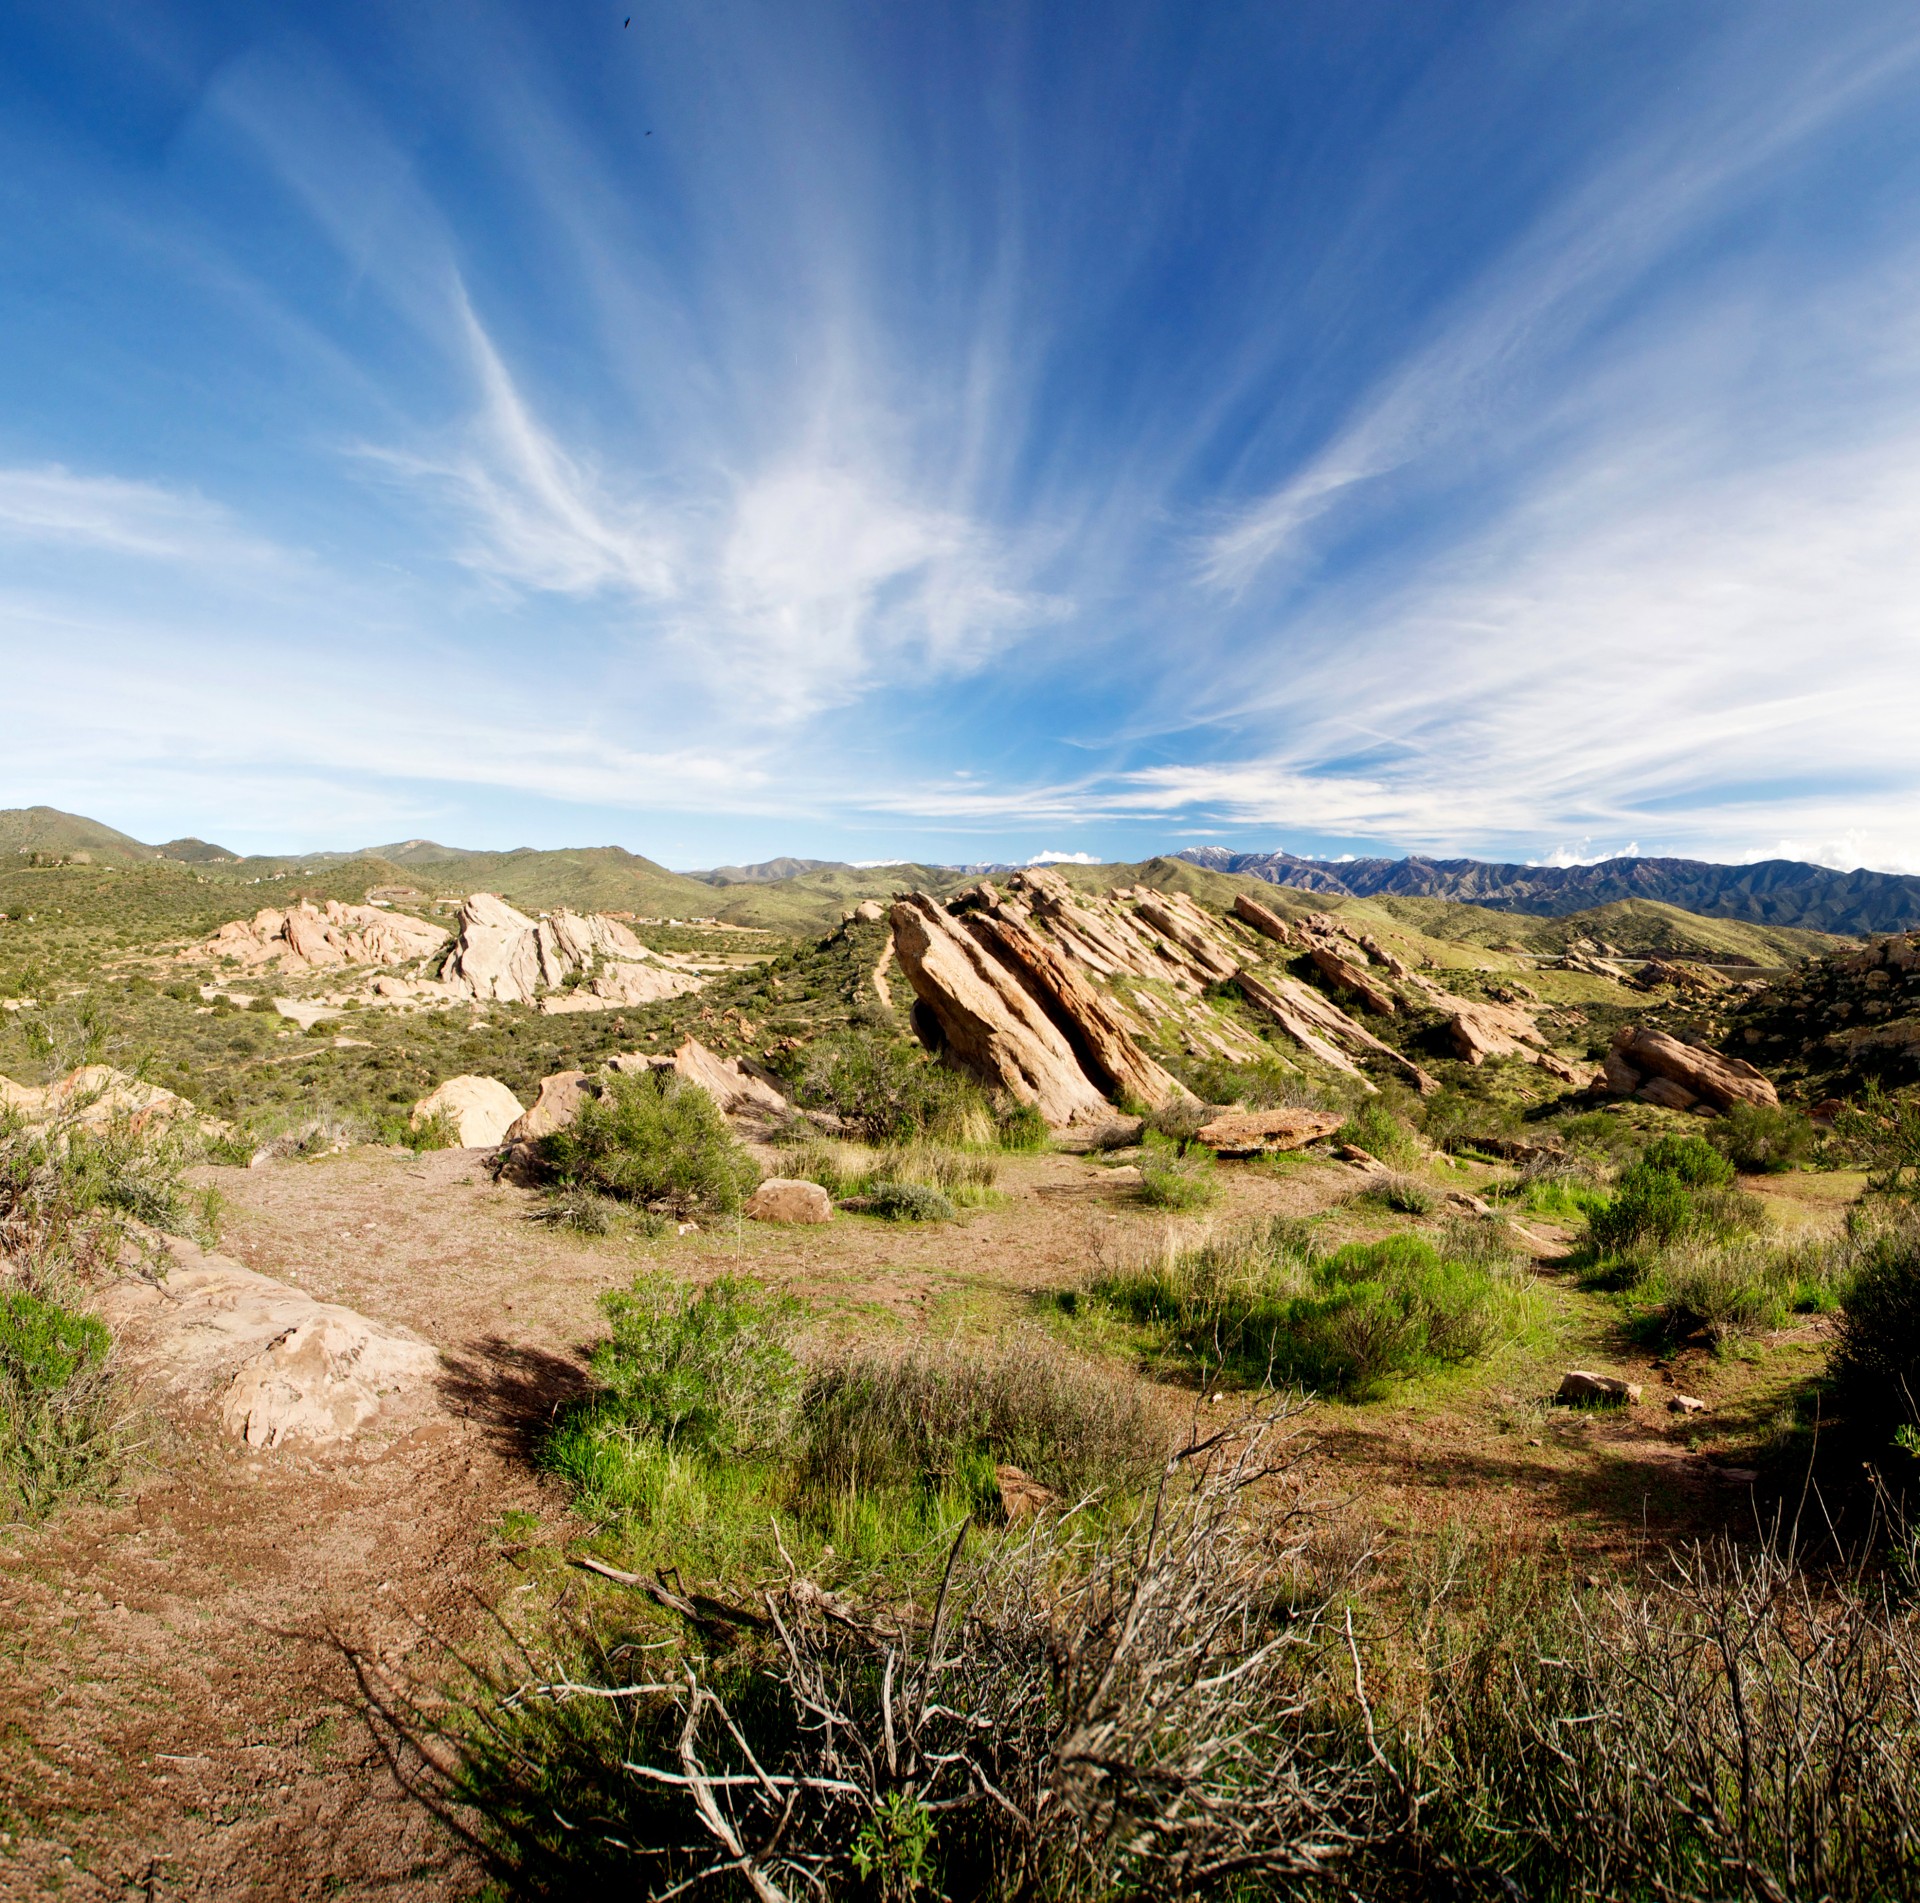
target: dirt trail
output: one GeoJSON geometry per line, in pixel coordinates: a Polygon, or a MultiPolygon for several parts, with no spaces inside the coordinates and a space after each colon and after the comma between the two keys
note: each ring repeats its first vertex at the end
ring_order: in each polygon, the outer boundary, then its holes
{"type": "MultiPolygon", "coordinates": [[[[354,1661],[377,1671],[433,1668],[438,1639],[459,1641],[479,1630],[488,1602],[511,1590],[500,1530],[503,1512],[537,1511],[550,1538],[567,1534],[565,1503],[530,1468],[530,1435],[577,1383],[598,1328],[597,1297],[643,1268],[698,1278],[733,1266],[800,1292],[832,1333],[971,1332],[1017,1320],[1033,1293],[1078,1279],[1095,1258],[1150,1247],[1168,1220],[1138,1208],[1097,1162],[1061,1155],[1007,1160],[1004,1204],[957,1225],[897,1226],[853,1218],[793,1231],[735,1224],[681,1238],[587,1242],[527,1222],[528,1194],[489,1182],[475,1154],[363,1151],[325,1161],[206,1172],[230,1201],[222,1250],[251,1267],[427,1336],[445,1357],[439,1416],[412,1432],[329,1457],[249,1452],[210,1427],[149,1415],[142,1471],[117,1505],[71,1510],[48,1531],[0,1536],[0,1895],[176,1899],[465,1896],[484,1881],[476,1860],[403,1789],[366,1722],[354,1661]]],[[[1404,1524],[1443,1510],[1498,1521],[1556,1522],[1593,1504],[1576,1471],[1632,1449],[1563,1447],[1515,1414],[1513,1398],[1480,1390],[1413,1409],[1345,1410],[1321,1419],[1324,1474],[1404,1524]]],[[[1354,1186],[1347,1171],[1306,1166],[1228,1171],[1227,1217],[1323,1209],[1354,1186]]],[[[1650,1417],[1632,1428],[1651,1460],[1667,1458],[1672,1432],[1650,1417]]]]}

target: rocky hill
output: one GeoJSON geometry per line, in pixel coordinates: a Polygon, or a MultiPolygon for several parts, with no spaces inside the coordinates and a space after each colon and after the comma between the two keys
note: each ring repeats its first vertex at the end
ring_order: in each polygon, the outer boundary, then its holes
{"type": "Polygon", "coordinates": [[[1674,858],[1626,857],[1583,866],[1559,867],[1420,858],[1314,861],[1283,852],[1239,853],[1208,845],[1184,850],[1177,856],[1211,870],[1251,876],[1308,891],[1354,897],[1418,897],[1468,903],[1500,911],[1555,916],[1625,901],[1655,901],[1700,915],[1850,934],[1904,930],[1920,923],[1920,877],[1856,869],[1848,873],[1785,859],[1730,866],[1674,858]]]}

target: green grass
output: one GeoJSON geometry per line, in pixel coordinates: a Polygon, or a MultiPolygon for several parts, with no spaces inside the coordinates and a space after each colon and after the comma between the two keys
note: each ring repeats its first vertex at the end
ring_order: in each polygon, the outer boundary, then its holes
{"type": "Polygon", "coordinates": [[[1197,1145],[1187,1145],[1155,1128],[1144,1131],[1139,1166],[1141,1178],[1137,1193],[1139,1201],[1148,1207],[1175,1212],[1197,1211],[1218,1201],[1220,1190],[1217,1169],[1212,1153],[1197,1145]]]}

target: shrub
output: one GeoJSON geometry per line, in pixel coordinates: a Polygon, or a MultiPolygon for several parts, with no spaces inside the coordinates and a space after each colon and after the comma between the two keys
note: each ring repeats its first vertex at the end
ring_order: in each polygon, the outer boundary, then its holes
{"type": "Polygon", "coordinates": [[[1201,1147],[1183,1148],[1179,1141],[1151,1128],[1144,1133],[1140,1167],[1139,1199],[1148,1206],[1173,1211],[1184,1211],[1203,1207],[1214,1201],[1219,1193],[1213,1156],[1201,1147]]]}
{"type": "Polygon", "coordinates": [[[1888,1096],[1877,1079],[1869,1081],[1859,1102],[1847,1105],[1835,1120],[1835,1140],[1843,1152],[1868,1172],[1868,1188],[1883,1195],[1912,1198],[1920,1194],[1920,1095],[1888,1096]]]}
{"type": "Polygon", "coordinates": [[[1819,1238],[1774,1243],[1745,1236],[1731,1241],[1683,1240],[1642,1263],[1632,1285],[1634,1304],[1643,1314],[1642,1332],[1675,1341],[1702,1334],[1716,1345],[1732,1336],[1782,1326],[1792,1314],[1832,1310],[1851,1273],[1846,1249],[1819,1238]]]}
{"type": "Polygon", "coordinates": [[[1051,1147],[1052,1132],[1045,1118],[1036,1106],[1014,1102],[1002,1112],[998,1122],[998,1139],[1001,1148],[1014,1152],[1041,1152],[1051,1147]]]}
{"type": "Polygon", "coordinates": [[[0,1293],[0,1517],[33,1521],[47,1516],[62,1500],[109,1478],[117,1464],[121,1440],[118,1399],[110,1373],[111,1335],[102,1321],[23,1286],[0,1293]]]}
{"type": "Polygon", "coordinates": [[[879,1178],[868,1183],[858,1201],[868,1213],[893,1221],[930,1222],[956,1220],[958,1211],[950,1197],[932,1184],[879,1178]]]}
{"type": "Polygon", "coordinates": [[[609,1076],[599,1097],[585,1100],[572,1123],[540,1140],[536,1151],[544,1167],[566,1185],[687,1216],[704,1209],[732,1214],[758,1180],[757,1167],[735,1139],[723,1116],[705,1091],[663,1071],[609,1076]]]}
{"type": "Polygon", "coordinates": [[[1787,1106],[1763,1106],[1736,1101],[1715,1123],[1708,1138],[1736,1171],[1745,1174],[1778,1173],[1790,1170],[1807,1160],[1815,1146],[1815,1130],[1805,1113],[1787,1106]]]}
{"type": "Polygon", "coordinates": [[[1731,1188],[1733,1168],[1724,1156],[1702,1137],[1669,1135],[1656,1140],[1622,1175],[1613,1198],[1589,1214],[1587,1245],[1598,1257],[1640,1257],[1686,1240],[1697,1243],[1730,1242],[1761,1229],[1765,1213],[1757,1199],[1731,1188]]]}
{"type": "Polygon", "coordinates": [[[656,1504],[670,1455],[735,1464],[772,1450],[791,1419],[801,1377],[792,1344],[803,1312],[793,1300],[737,1278],[723,1277],[699,1290],[637,1278],[630,1289],[602,1296],[612,1330],[592,1356],[593,1390],[566,1410],[541,1447],[541,1463],[568,1480],[589,1510],[617,1514],[656,1504]]]}
{"type": "Polygon", "coordinates": [[[576,1185],[563,1185],[550,1191],[528,1215],[532,1221],[590,1236],[604,1236],[612,1230],[615,1206],[609,1199],[592,1190],[576,1185]]]}
{"type": "Polygon", "coordinates": [[[996,1464],[1011,1463],[1071,1502],[1090,1495],[1134,1490],[1156,1471],[1168,1451],[1169,1435],[1133,1381],[1065,1355],[1036,1339],[1017,1338],[982,1355],[951,1347],[892,1355],[857,1351],[830,1362],[810,1376],[800,1407],[795,1491],[823,1519],[864,1496],[948,1497],[961,1511],[997,1517],[996,1464]]]}
{"type": "Polygon", "coordinates": [[[1403,1168],[1417,1163],[1421,1156],[1421,1146],[1413,1130],[1382,1095],[1371,1095],[1362,1099],[1340,1131],[1340,1140],[1365,1150],[1385,1163],[1403,1168]]]}
{"type": "Polygon", "coordinates": [[[1356,1200],[1369,1200],[1393,1212],[1415,1215],[1430,1215],[1439,1205],[1440,1193],[1419,1177],[1403,1172],[1390,1172],[1377,1178],[1356,1193],[1356,1200]]]}
{"type": "Polygon", "coordinates": [[[1884,1451],[1899,1431],[1920,1422],[1920,1217],[1904,1213],[1900,1219],[1868,1229],[1856,1237],[1854,1276],[1844,1296],[1830,1372],[1837,1403],[1874,1448],[1884,1451]]]}
{"type": "Polygon", "coordinates": [[[1491,1225],[1475,1225],[1470,1238],[1450,1227],[1439,1244],[1409,1234],[1325,1251],[1298,1224],[1283,1220],[1169,1249],[1157,1259],[1097,1276],[1088,1290],[1097,1301],[1155,1333],[1162,1352],[1200,1368],[1219,1367],[1240,1379],[1292,1381],[1357,1400],[1375,1392],[1391,1377],[1417,1374],[1478,1357],[1523,1325],[1531,1306],[1513,1257],[1491,1236],[1491,1225]]]}
{"type": "Polygon", "coordinates": [[[958,1130],[953,1134],[992,1137],[992,1115],[976,1088],[885,1029],[855,1024],[835,1038],[821,1040],[812,1047],[798,1082],[799,1100],[807,1106],[832,1113],[869,1142],[909,1141],[943,1122],[979,1126],[978,1131],[958,1130]]]}

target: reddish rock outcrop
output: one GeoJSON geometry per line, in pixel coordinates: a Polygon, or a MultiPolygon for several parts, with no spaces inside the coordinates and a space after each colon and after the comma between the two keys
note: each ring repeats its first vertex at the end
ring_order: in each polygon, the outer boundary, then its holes
{"type": "Polygon", "coordinates": [[[1242,969],[1236,974],[1235,985],[1254,1008],[1286,1031],[1300,1046],[1321,1061],[1365,1081],[1353,1052],[1388,1063],[1424,1096],[1438,1090],[1438,1082],[1416,1064],[1380,1040],[1317,991],[1293,979],[1281,976],[1263,978],[1242,969]]]}
{"type": "Polygon", "coordinates": [[[1248,894],[1242,893],[1236,896],[1233,909],[1236,917],[1262,936],[1290,949],[1297,949],[1302,941],[1291,925],[1277,913],[1248,894]]]}
{"type": "Polygon", "coordinates": [[[431,954],[445,944],[449,933],[435,924],[373,906],[352,906],[330,899],[320,908],[304,901],[285,909],[264,908],[250,921],[236,921],[222,927],[187,957],[234,959],[247,968],[271,966],[289,970],[326,969],[357,965],[394,967],[431,954]]]}
{"type": "Polygon", "coordinates": [[[959,1066],[1039,1110],[1051,1125],[1061,1127],[1106,1116],[1109,1104],[1100,1089],[1085,1073],[1069,1041],[1024,985],[967,927],[926,894],[910,894],[895,901],[891,916],[895,952],[917,1000],[937,1025],[946,1051],[959,1066]]]}
{"type": "Polygon", "coordinates": [[[1617,1095],[1638,1094],[1679,1107],[1671,1089],[1661,1087],[1658,1079],[1721,1111],[1738,1102],[1775,1107],[1779,1096],[1770,1081],[1750,1063],[1683,1042],[1661,1031],[1631,1025],[1622,1027],[1613,1040],[1604,1069],[1607,1088],[1617,1095]]]}
{"type": "Polygon", "coordinates": [[[1299,1108],[1286,1108],[1267,1111],[1229,1111],[1215,1117],[1197,1131],[1198,1141],[1225,1157],[1243,1157],[1297,1149],[1337,1131],[1347,1121],[1343,1114],[1299,1108]]]}
{"type": "Polygon", "coordinates": [[[1327,945],[1316,942],[1310,952],[1312,963],[1331,981],[1360,999],[1368,1009],[1380,1015],[1397,1015],[1397,1001],[1364,971],[1327,945]]]}
{"type": "Polygon", "coordinates": [[[535,1141],[571,1124],[578,1115],[582,1104],[592,1093],[585,1070],[568,1070],[541,1079],[537,1099],[506,1131],[503,1140],[510,1144],[535,1141]]]}

